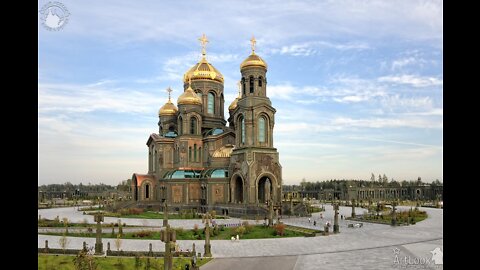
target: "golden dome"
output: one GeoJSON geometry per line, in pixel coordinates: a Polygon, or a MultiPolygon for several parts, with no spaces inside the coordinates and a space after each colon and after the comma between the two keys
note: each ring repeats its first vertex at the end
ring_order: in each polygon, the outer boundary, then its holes
{"type": "Polygon", "coordinates": [[[234,98],[236,99],[230,104],[228,108],[230,110],[234,110],[237,106],[237,102],[238,104],[239,97],[236,97],[238,98],[234,98]]]}
{"type": "Polygon", "coordinates": [[[176,106],[171,102],[171,95],[170,95],[173,90],[169,87],[168,87],[166,91],[168,92],[169,97],[167,103],[162,106],[158,112],[159,116],[169,116],[174,115],[176,114],[178,110],[176,106]]]}
{"type": "Polygon", "coordinates": [[[204,79],[217,81],[221,83],[225,82],[224,81],[223,75],[214,67],[209,63],[207,61],[204,55],[200,61],[200,62],[196,64],[191,68],[184,74],[184,82],[185,84],[190,76],[192,80],[204,79]]]}
{"type": "Polygon", "coordinates": [[[234,148],[234,145],[230,144],[228,144],[218,149],[213,153],[212,157],[230,157],[232,152],[234,148]]]}
{"type": "Polygon", "coordinates": [[[248,67],[262,67],[266,69],[267,69],[267,65],[265,61],[253,51],[252,50],[252,54],[247,57],[240,65],[241,70],[242,69],[248,67]]]}
{"type": "Polygon", "coordinates": [[[201,105],[202,103],[201,99],[193,90],[189,84],[188,88],[180,95],[177,101],[177,104],[180,105],[201,105]]]}
{"type": "Polygon", "coordinates": [[[160,108],[159,113],[158,111],[159,116],[169,116],[174,115],[176,114],[178,110],[176,106],[171,102],[170,97],[169,99],[166,104],[165,104],[160,108]]]}

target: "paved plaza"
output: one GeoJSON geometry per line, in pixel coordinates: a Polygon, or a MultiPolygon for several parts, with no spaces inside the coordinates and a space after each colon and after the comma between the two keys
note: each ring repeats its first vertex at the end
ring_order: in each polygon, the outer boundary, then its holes
{"type": "MultiPolygon", "coordinates": [[[[442,265],[435,265],[430,251],[438,247],[443,251],[443,209],[420,208],[428,213],[429,218],[414,225],[393,227],[386,225],[366,223],[360,228],[348,228],[347,224],[352,222],[339,219],[340,225],[340,234],[326,236],[271,239],[260,239],[242,240],[235,242],[228,240],[212,240],[212,254],[216,259],[206,265],[202,269],[317,269],[443,269],[442,265]]],[[[89,223],[93,223],[93,217],[84,215],[73,208],[40,209],[37,213],[47,218],[65,217],[74,222],[81,222],[85,218],[89,219],[89,223]]],[[[331,205],[325,205],[326,210],[321,220],[319,213],[314,214],[309,224],[308,218],[293,218],[283,217],[284,223],[305,227],[315,228],[313,221],[317,221],[317,229],[327,221],[333,222],[333,209],[331,205]]],[[[122,250],[148,250],[148,244],[152,243],[154,250],[164,251],[164,244],[158,240],[122,240],[122,250]]],[[[162,220],[147,220],[122,218],[122,222],[128,225],[136,225],[161,227],[162,220]]],[[[58,242],[59,236],[38,235],[38,247],[44,247],[45,240],[49,240],[49,248],[59,248],[58,242]]],[[[181,249],[190,249],[195,242],[197,251],[203,253],[204,240],[178,240],[181,249]]],[[[173,227],[193,228],[194,224],[202,225],[201,220],[168,220],[173,227]]],[[[69,248],[81,247],[84,240],[90,246],[94,246],[95,238],[80,238],[70,237],[69,248]]],[[[351,207],[340,207],[339,214],[350,216],[351,207]]],[[[216,221],[220,224],[225,223],[238,223],[240,219],[229,219],[216,221]]],[[[105,217],[106,223],[115,222],[119,219],[105,217]]],[[[365,209],[357,208],[356,213],[361,214],[365,209]]],[[[105,248],[107,242],[113,239],[103,239],[105,248]]],[[[399,210],[408,208],[399,206],[399,210]]]]}

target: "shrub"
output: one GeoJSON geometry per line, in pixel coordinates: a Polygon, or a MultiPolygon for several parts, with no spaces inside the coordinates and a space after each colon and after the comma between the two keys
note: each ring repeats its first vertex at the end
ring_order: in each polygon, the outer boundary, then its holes
{"type": "Polygon", "coordinates": [[[194,226],[193,231],[195,235],[198,235],[198,231],[199,227],[198,224],[194,224],[194,226]]]}
{"type": "Polygon", "coordinates": [[[275,235],[279,235],[282,236],[284,235],[285,227],[286,227],[285,224],[281,223],[278,223],[273,226],[275,230],[275,235]]]}
{"type": "Polygon", "coordinates": [[[242,224],[245,228],[247,233],[251,232],[253,229],[253,225],[249,224],[249,223],[248,221],[244,221],[242,224]]]}
{"type": "Polygon", "coordinates": [[[242,235],[246,232],[246,230],[245,226],[240,226],[236,228],[235,231],[237,234],[242,235]]]}
{"type": "Polygon", "coordinates": [[[152,231],[145,230],[141,230],[143,231],[140,231],[132,235],[134,237],[142,238],[146,237],[150,237],[152,235],[152,231]]]}

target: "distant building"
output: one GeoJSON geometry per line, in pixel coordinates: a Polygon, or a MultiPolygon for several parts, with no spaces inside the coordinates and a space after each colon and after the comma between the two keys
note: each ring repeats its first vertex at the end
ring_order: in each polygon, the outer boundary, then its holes
{"type": "Polygon", "coordinates": [[[408,200],[443,200],[443,185],[435,185],[424,184],[420,185],[415,185],[403,187],[352,187],[333,189],[310,190],[306,191],[294,191],[290,193],[284,193],[284,199],[289,199],[289,196],[293,196],[293,198],[313,198],[321,200],[331,200],[335,199],[344,200],[352,200],[352,199],[365,201],[370,200],[389,200],[393,199],[408,200]]]}

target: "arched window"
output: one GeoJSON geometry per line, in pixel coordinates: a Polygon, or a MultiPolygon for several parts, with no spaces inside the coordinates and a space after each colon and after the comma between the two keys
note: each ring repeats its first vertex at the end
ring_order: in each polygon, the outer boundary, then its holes
{"type": "Polygon", "coordinates": [[[242,90],[244,96],[246,94],[246,90],[245,79],[243,76],[241,82],[242,80],[242,90]]]}
{"type": "Polygon", "coordinates": [[[243,115],[240,120],[241,124],[240,126],[241,132],[241,143],[244,144],[245,142],[245,123],[243,115]]]}
{"type": "Polygon", "coordinates": [[[260,143],[264,143],[265,141],[265,124],[266,122],[264,117],[262,115],[259,119],[258,124],[258,140],[260,143]]]}
{"type": "Polygon", "coordinates": [[[145,186],[145,198],[148,199],[150,194],[149,195],[150,191],[149,188],[151,187],[147,184],[145,186]]]}
{"type": "Polygon", "coordinates": [[[190,122],[190,134],[196,134],[197,132],[196,133],[197,125],[197,119],[195,117],[191,117],[190,122]]]}
{"type": "Polygon", "coordinates": [[[264,78],[260,77],[259,76],[258,82],[258,86],[261,87],[262,87],[262,79],[264,78]]]}
{"type": "Polygon", "coordinates": [[[197,162],[197,144],[194,144],[194,161],[197,162]]]}
{"type": "Polygon", "coordinates": [[[189,147],[189,162],[193,161],[192,160],[192,147],[189,147]]]}
{"type": "Polygon", "coordinates": [[[254,80],[253,76],[250,76],[249,81],[249,89],[250,93],[254,93],[254,80]]]}
{"type": "Polygon", "coordinates": [[[183,121],[182,117],[179,117],[178,128],[178,134],[181,135],[183,134],[183,121]]]}
{"type": "Polygon", "coordinates": [[[211,92],[209,92],[208,95],[208,113],[213,114],[214,114],[215,101],[215,97],[213,93],[211,92]]]}

